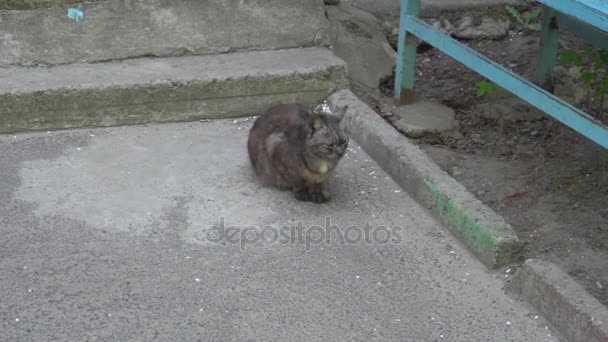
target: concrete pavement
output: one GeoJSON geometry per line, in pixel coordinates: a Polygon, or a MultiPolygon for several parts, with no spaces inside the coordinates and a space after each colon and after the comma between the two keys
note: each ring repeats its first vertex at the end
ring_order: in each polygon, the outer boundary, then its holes
{"type": "Polygon", "coordinates": [[[253,120],[241,119],[202,122],[107,128],[0,136],[0,317],[0,340],[5,341],[368,341],[558,341],[551,329],[527,304],[514,301],[503,292],[504,274],[491,274],[354,144],[332,182],[333,201],[325,205],[296,202],[291,194],[260,186],[253,176],[245,150],[247,129],[253,120]],[[220,242],[214,226],[223,218],[225,227],[234,226],[220,242]],[[331,220],[332,236],[323,236],[326,217],[331,220]],[[290,229],[300,221],[303,228],[290,229]]]}

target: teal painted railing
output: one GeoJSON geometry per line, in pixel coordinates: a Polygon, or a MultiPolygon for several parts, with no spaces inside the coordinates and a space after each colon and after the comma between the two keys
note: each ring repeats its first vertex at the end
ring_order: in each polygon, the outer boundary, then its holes
{"type": "Polygon", "coordinates": [[[542,85],[549,79],[557,57],[557,40],[560,27],[569,30],[593,44],[604,49],[608,46],[608,0],[538,0],[544,7],[541,37],[542,47],[538,58],[535,76],[535,84],[514,73],[474,50],[432,27],[418,18],[420,10],[420,0],[402,0],[395,88],[395,96],[402,106],[415,102],[414,82],[415,76],[416,46],[419,38],[488,79],[598,144],[608,150],[608,127],[588,114],[550,93],[537,84],[542,85]]]}

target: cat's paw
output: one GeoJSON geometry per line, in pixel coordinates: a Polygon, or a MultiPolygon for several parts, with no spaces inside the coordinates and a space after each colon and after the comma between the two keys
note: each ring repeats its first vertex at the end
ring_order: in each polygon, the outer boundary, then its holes
{"type": "Polygon", "coordinates": [[[328,192],[324,191],[315,191],[310,193],[311,202],[318,203],[323,203],[329,201],[330,197],[328,192]]]}
{"type": "Polygon", "coordinates": [[[330,197],[328,192],[324,191],[311,191],[308,189],[303,189],[305,190],[295,191],[294,194],[296,199],[301,201],[317,203],[323,203],[329,201],[330,197]]]}

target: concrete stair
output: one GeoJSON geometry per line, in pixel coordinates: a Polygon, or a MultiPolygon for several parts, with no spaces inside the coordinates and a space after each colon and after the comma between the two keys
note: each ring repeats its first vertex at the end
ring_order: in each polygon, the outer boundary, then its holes
{"type": "Polygon", "coordinates": [[[95,62],[148,56],[163,57],[173,57],[187,55],[201,55],[242,51],[283,49],[327,44],[326,36],[328,25],[323,0],[136,0],[97,0],[93,1],[65,0],[49,0],[62,4],[54,7],[29,10],[0,10],[0,66],[38,64],[48,65],[84,62],[95,62]],[[83,13],[81,21],[68,18],[68,11],[71,7],[83,13]]]}
{"type": "Polygon", "coordinates": [[[0,134],[31,130],[45,130],[82,127],[103,126],[235,117],[256,114],[274,103],[281,101],[319,102],[332,92],[348,84],[346,64],[324,47],[308,48],[172,58],[145,58],[103,63],[62,65],[49,68],[45,67],[35,68],[15,67],[0,69],[0,134]]]}
{"type": "Polygon", "coordinates": [[[65,16],[66,9],[76,5],[63,5],[32,10],[0,10],[0,133],[87,127],[93,127],[236,117],[257,114],[276,102],[295,101],[309,103],[319,102],[337,89],[348,86],[348,69],[345,63],[325,47],[323,31],[326,21],[322,0],[271,0],[260,2],[177,0],[170,3],[159,0],[100,0],[82,5],[83,20],[77,22],[65,16]]]}

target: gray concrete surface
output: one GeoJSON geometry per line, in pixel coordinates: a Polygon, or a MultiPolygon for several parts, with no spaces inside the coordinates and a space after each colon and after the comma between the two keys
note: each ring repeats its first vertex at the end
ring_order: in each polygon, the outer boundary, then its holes
{"type": "Polygon", "coordinates": [[[490,268],[497,268],[519,260],[523,255],[524,243],[519,239],[511,226],[499,215],[480,201],[463,186],[441,169],[421,150],[385,121],[349,90],[340,90],[330,96],[327,100],[329,106],[332,110],[346,105],[350,107],[345,115],[344,124],[350,135],[356,139],[365,151],[371,155],[409,194],[426,208],[456,236],[464,242],[477,257],[490,268]]]}
{"type": "Polygon", "coordinates": [[[260,186],[254,178],[246,154],[246,132],[252,120],[242,119],[204,122],[106,128],[0,136],[0,302],[0,341],[357,341],[558,341],[551,329],[528,305],[510,298],[503,292],[504,274],[491,274],[368,157],[354,144],[332,180],[333,201],[325,205],[296,202],[290,193],[260,186]],[[307,238],[275,242],[222,245],[206,239],[206,232],[223,217],[227,226],[252,227],[245,236],[252,238],[267,224],[266,239],[272,239],[272,229],[303,222],[303,235],[319,241],[320,231],[311,225],[324,225],[327,216],[336,226],[328,243],[315,243],[306,248],[307,238]],[[341,243],[336,232],[343,232],[355,240],[357,231],[368,221],[379,239],[341,243]]]}
{"type": "Polygon", "coordinates": [[[82,22],[67,18],[68,5],[27,11],[0,11],[0,65],[25,64],[54,64],[97,61],[147,56],[181,56],[187,54],[203,54],[222,53],[241,50],[265,50],[319,45],[327,41],[324,28],[329,26],[324,13],[325,8],[322,0],[281,0],[247,1],[219,0],[210,1],[188,0],[132,0],[128,1],[110,0],[83,4],[82,8],[84,15],[82,22]]]}
{"type": "Polygon", "coordinates": [[[563,333],[569,341],[578,342],[603,342],[608,341],[608,309],[603,305],[567,274],[554,264],[545,261],[534,259],[528,259],[518,271],[508,289],[514,292],[533,305],[563,333]]]}
{"type": "Polygon", "coordinates": [[[256,114],[277,101],[319,102],[336,89],[348,86],[348,73],[346,64],[326,48],[314,47],[310,48],[170,58],[144,58],[104,63],[82,64],[35,68],[15,67],[0,69],[0,133],[32,130],[174,121],[237,116],[256,114]]]}
{"type": "Polygon", "coordinates": [[[73,6],[87,2],[104,1],[104,0],[41,0],[0,0],[0,10],[23,10],[41,8],[45,8],[60,5],[69,5],[73,6]]]}
{"type": "MultiPolygon", "coordinates": [[[[503,6],[509,4],[516,4],[521,0],[421,0],[421,15],[435,15],[444,11],[486,7],[503,6]]],[[[340,0],[355,5],[360,8],[382,17],[399,17],[400,6],[401,0],[340,0]]]]}

